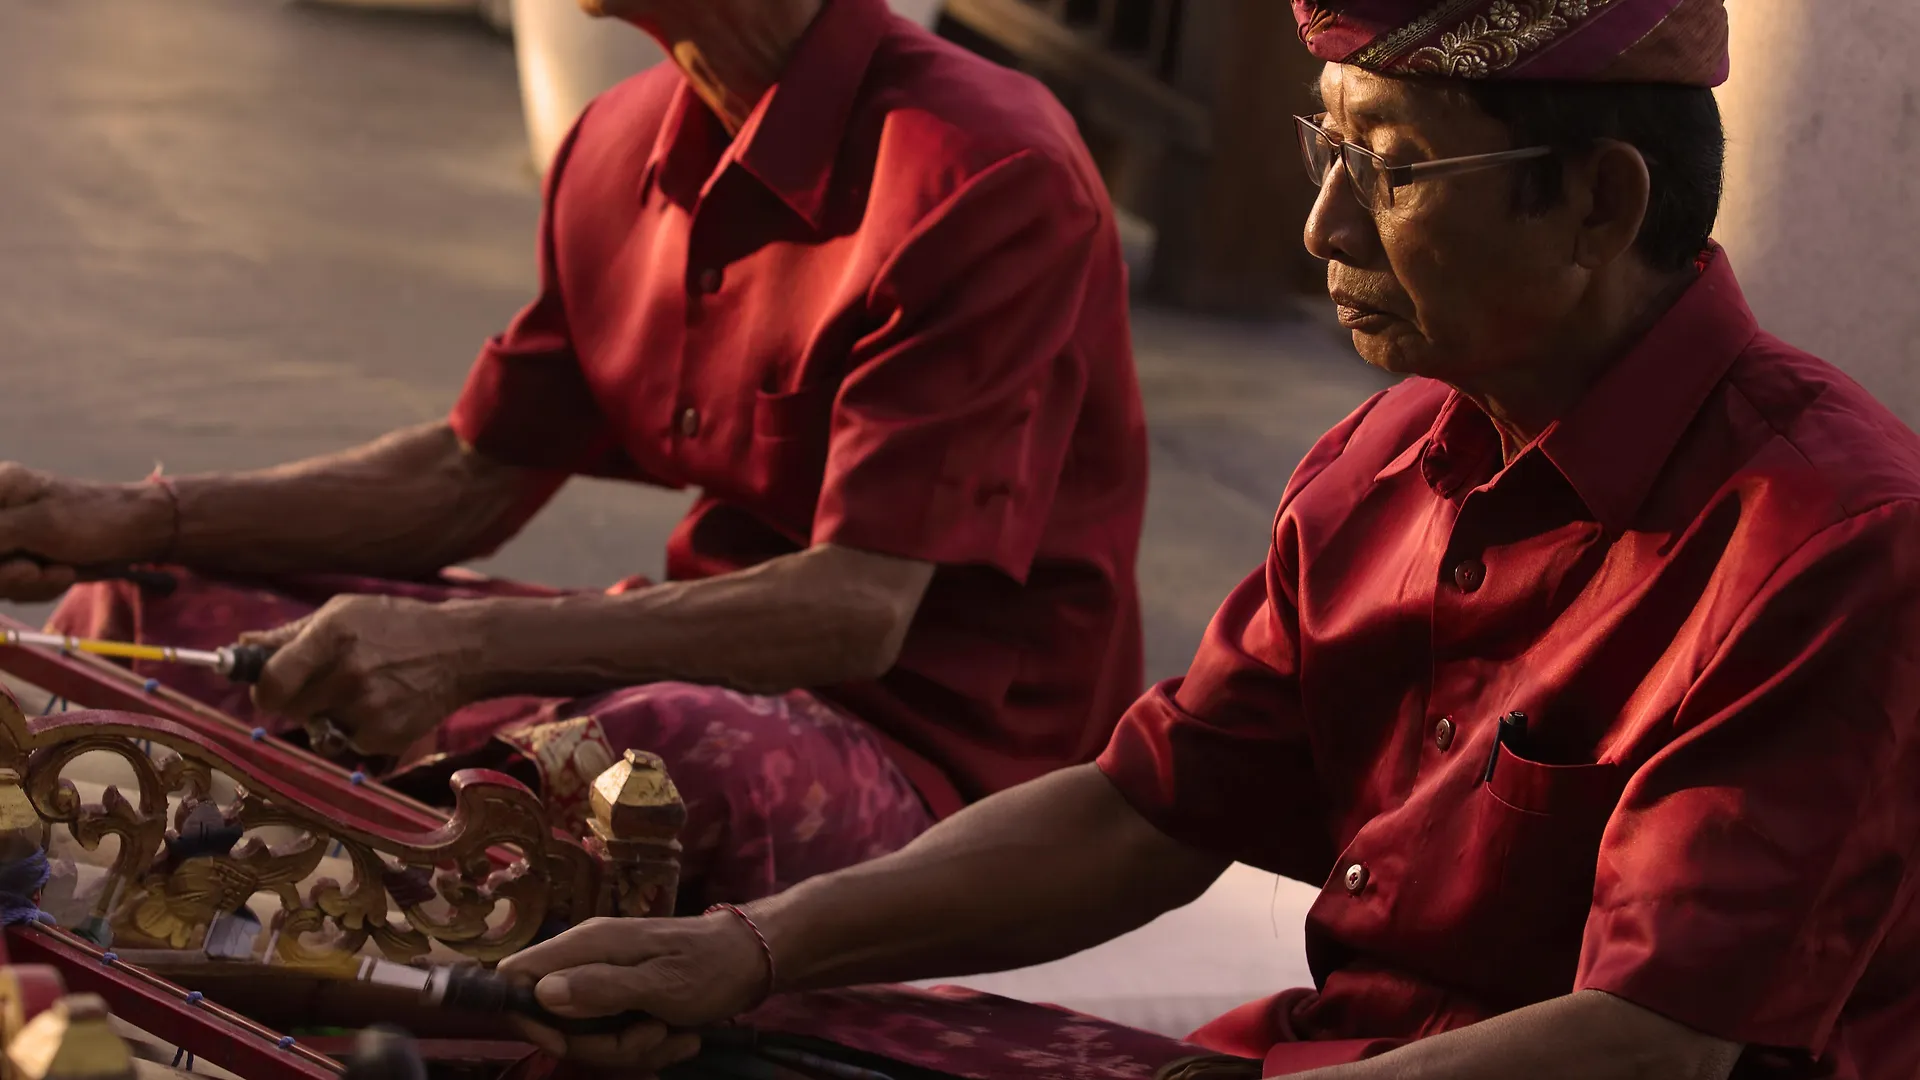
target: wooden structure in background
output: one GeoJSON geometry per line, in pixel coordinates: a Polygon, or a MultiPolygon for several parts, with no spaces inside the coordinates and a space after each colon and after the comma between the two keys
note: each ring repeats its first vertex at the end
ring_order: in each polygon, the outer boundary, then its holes
{"type": "Polygon", "coordinates": [[[1158,236],[1148,295],[1183,307],[1233,313],[1264,314],[1285,307],[1289,296],[1321,282],[1322,270],[1300,247],[1300,231],[1312,193],[1299,165],[1290,116],[1309,107],[1307,87],[1321,66],[1299,44],[1289,7],[1279,0],[946,0],[946,34],[1046,81],[1077,118],[1117,203],[1153,224],[1158,236]]]}

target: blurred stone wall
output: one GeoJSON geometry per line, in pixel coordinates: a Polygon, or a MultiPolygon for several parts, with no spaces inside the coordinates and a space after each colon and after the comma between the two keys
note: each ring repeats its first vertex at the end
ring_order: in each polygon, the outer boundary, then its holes
{"type": "Polygon", "coordinates": [[[1719,94],[1730,137],[1727,197],[1716,234],[1727,249],[1763,327],[1845,368],[1913,426],[1920,426],[1920,190],[1920,4],[1913,0],[1731,0],[1733,73],[1719,94]]]}

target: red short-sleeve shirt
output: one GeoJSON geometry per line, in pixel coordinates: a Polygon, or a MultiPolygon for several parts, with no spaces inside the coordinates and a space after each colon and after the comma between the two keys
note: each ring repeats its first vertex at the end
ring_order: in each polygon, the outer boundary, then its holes
{"type": "Polygon", "coordinates": [[[1783,1075],[1908,1079],[1920,1073],[1920,909],[1913,902],[1920,828],[1920,441],[1845,375],[1759,332],[1719,251],[1660,324],[1534,445],[1503,467],[1498,435],[1478,408],[1440,384],[1415,378],[1376,397],[1320,442],[1296,473],[1277,516],[1270,559],[1221,608],[1188,675],[1151,691],[1124,719],[1100,765],[1134,804],[1174,837],[1323,887],[1306,928],[1318,991],[1239,1011],[1207,1033],[1221,1045],[1256,1054],[1281,1038],[1369,1040],[1419,1037],[1580,989],[1608,991],[1786,1065],[1783,1075]],[[1502,716],[1524,713],[1526,734],[1502,747],[1494,736],[1502,716]]]}
{"type": "Polygon", "coordinates": [[[1133,576],[1147,478],[1144,428],[1128,333],[1125,271],[1106,193],[1068,115],[1040,85],[891,16],[883,0],[830,0],[744,128],[732,138],[670,65],[630,79],[594,102],[569,136],[550,173],[541,242],[541,294],[480,356],[451,418],[457,433],[482,452],[511,464],[701,488],[701,497],[669,541],[668,577],[702,579],[826,542],[939,564],[895,670],[876,683],[823,689],[876,727],[937,812],[1097,753],[1140,688],[1140,631],[1133,576]]]}

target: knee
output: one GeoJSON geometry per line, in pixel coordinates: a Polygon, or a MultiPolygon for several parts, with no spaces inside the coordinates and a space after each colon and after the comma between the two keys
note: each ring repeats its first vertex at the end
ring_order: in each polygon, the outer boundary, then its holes
{"type": "Polygon", "coordinates": [[[691,799],[697,787],[700,794],[739,792],[757,783],[769,767],[779,772],[780,762],[793,759],[804,737],[780,699],[751,696],[716,687],[679,683],[664,683],[637,689],[594,710],[615,755],[630,748],[647,750],[659,755],[683,792],[691,799]]]}
{"type": "Polygon", "coordinates": [[[80,637],[118,638],[128,636],[135,621],[134,614],[140,598],[133,586],[120,580],[77,583],[65,593],[45,623],[49,631],[80,637]]]}

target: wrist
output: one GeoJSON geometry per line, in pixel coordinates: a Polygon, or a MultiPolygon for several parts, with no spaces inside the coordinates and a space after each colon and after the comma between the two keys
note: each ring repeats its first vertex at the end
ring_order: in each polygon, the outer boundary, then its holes
{"type": "Polygon", "coordinates": [[[156,466],[155,472],[142,482],[118,485],[116,493],[122,503],[123,535],[132,539],[127,556],[128,561],[158,563],[172,562],[179,558],[180,506],[178,491],[171,479],[164,478],[156,466]]]}
{"type": "Polygon", "coordinates": [[[487,679],[494,693],[540,693],[552,696],[575,696],[663,678],[664,673],[639,667],[632,661],[646,630],[622,615],[622,599],[580,592],[549,597],[504,597],[465,602],[475,604],[487,679]]]}
{"type": "Polygon", "coordinates": [[[751,921],[767,952],[770,972],[770,994],[813,988],[818,933],[823,929],[817,917],[809,919],[804,898],[814,882],[804,882],[783,892],[743,905],[743,912],[751,921]]]}
{"type": "Polygon", "coordinates": [[[764,978],[757,993],[748,1008],[754,1007],[781,990],[779,970],[771,944],[754,917],[738,906],[727,903],[720,903],[707,908],[704,914],[708,918],[717,917],[735,923],[735,932],[743,930],[751,936],[764,970],[764,978]]]}
{"type": "Polygon", "coordinates": [[[517,670],[513,644],[525,636],[515,630],[517,606],[512,598],[480,598],[447,601],[437,605],[437,611],[446,621],[445,629],[455,655],[459,657],[459,677],[461,696],[470,702],[510,693],[517,670]]]}

